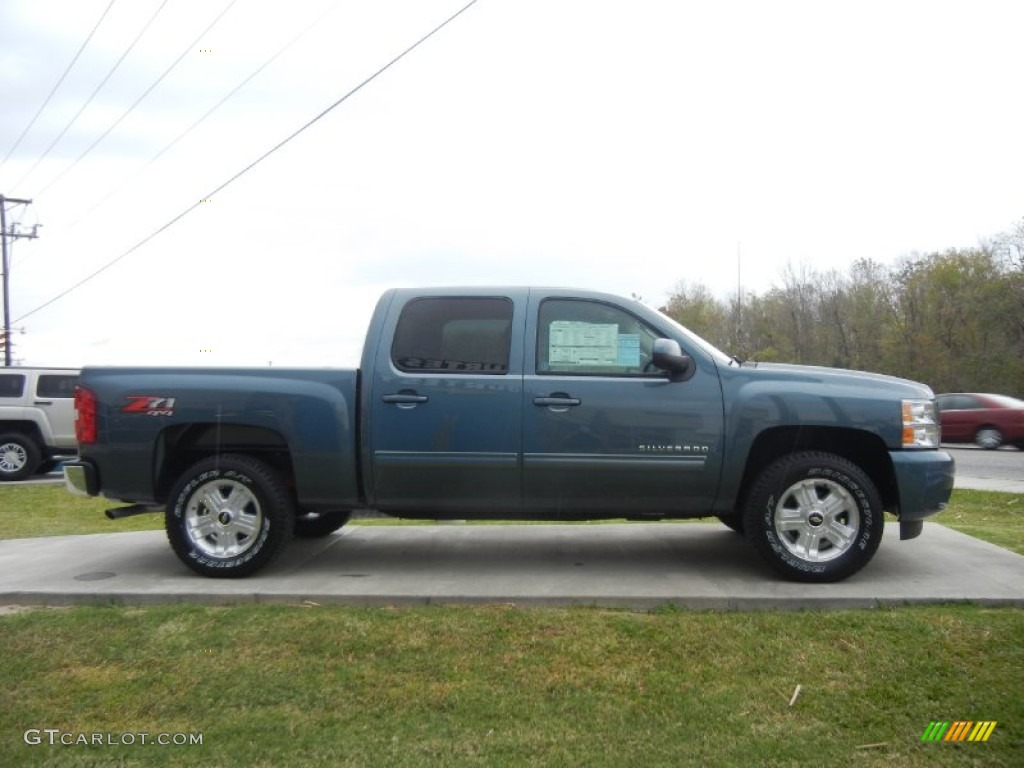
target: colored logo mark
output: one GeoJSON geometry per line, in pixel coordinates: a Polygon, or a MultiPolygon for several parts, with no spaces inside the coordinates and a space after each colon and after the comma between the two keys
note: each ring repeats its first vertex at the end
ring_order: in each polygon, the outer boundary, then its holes
{"type": "Polygon", "coordinates": [[[921,738],[922,742],[936,742],[940,741],[955,742],[969,741],[974,742],[980,742],[987,741],[997,725],[997,721],[956,721],[952,722],[932,721],[925,730],[921,738]]]}

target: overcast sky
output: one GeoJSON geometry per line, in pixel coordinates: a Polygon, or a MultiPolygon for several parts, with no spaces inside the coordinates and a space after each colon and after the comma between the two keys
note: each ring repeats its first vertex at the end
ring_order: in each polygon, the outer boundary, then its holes
{"type": "Polygon", "coordinates": [[[845,271],[857,257],[889,263],[905,254],[976,246],[1024,217],[1024,102],[1021,98],[1024,4],[1016,0],[803,2],[607,0],[482,0],[294,140],[101,274],[43,309],[34,310],[142,242],[321,112],[465,4],[466,0],[236,0],[116,0],[36,123],[11,151],[111,0],[1,0],[0,10],[0,150],[0,194],[35,200],[8,213],[23,233],[40,223],[39,238],[14,242],[10,278],[17,356],[27,365],[133,364],[354,366],[374,300],[385,287],[454,284],[541,284],[633,293],[658,306],[679,280],[702,283],[722,298],[736,292],[738,253],[744,290],[762,293],[778,283],[787,264],[845,271]],[[150,24],[101,89],[97,88],[149,20],[150,24]]]}

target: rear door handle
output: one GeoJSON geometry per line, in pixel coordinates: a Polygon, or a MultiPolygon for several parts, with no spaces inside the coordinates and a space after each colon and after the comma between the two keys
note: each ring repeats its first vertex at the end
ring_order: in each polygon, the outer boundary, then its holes
{"type": "Polygon", "coordinates": [[[407,408],[420,404],[428,402],[429,398],[426,396],[420,395],[413,391],[402,391],[398,393],[383,395],[381,399],[383,403],[394,404],[407,408]]]}
{"type": "Polygon", "coordinates": [[[39,406],[49,406],[53,404],[53,402],[51,401],[36,400],[35,402],[34,400],[34,405],[39,406]]]}

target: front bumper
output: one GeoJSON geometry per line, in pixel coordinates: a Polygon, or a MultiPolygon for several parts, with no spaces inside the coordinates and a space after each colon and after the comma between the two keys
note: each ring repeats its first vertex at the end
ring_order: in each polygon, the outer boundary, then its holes
{"type": "Polygon", "coordinates": [[[65,463],[63,470],[65,486],[67,490],[77,495],[94,496],[98,494],[99,483],[95,467],[90,463],[81,461],[65,463]]]}
{"type": "Polygon", "coordinates": [[[901,538],[911,538],[920,532],[921,521],[945,509],[953,490],[955,474],[955,462],[952,456],[944,451],[896,451],[890,452],[898,492],[899,506],[898,514],[901,525],[901,538]],[[904,526],[909,535],[904,536],[904,526]]]}

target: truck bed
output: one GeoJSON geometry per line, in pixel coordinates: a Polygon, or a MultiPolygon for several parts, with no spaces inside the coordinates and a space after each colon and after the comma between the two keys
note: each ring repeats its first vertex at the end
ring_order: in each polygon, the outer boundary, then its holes
{"type": "Polygon", "coordinates": [[[111,439],[95,446],[93,452],[105,476],[95,479],[107,497],[160,504],[182,465],[212,444],[229,453],[233,444],[244,445],[247,452],[255,450],[271,462],[287,461],[294,473],[299,505],[306,509],[360,505],[357,465],[357,390],[359,374],[357,369],[217,368],[149,368],[111,367],[88,369],[84,382],[97,395],[99,426],[111,439]],[[141,413],[159,420],[160,430],[154,430],[149,418],[139,418],[141,413]],[[179,458],[167,465],[160,459],[168,454],[179,458]]]}

